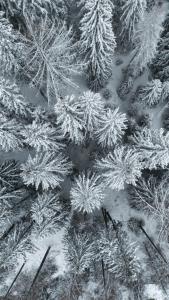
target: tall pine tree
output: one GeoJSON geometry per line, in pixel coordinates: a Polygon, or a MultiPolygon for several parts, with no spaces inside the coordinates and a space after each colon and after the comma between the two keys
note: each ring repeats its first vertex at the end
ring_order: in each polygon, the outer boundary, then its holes
{"type": "Polygon", "coordinates": [[[81,2],[84,3],[83,11],[84,15],[80,23],[80,27],[81,33],[80,43],[81,53],[84,58],[87,76],[89,84],[92,90],[98,90],[105,85],[112,72],[113,60],[113,55],[116,44],[115,38],[112,27],[112,2],[109,0],[89,0],[81,2]]]}

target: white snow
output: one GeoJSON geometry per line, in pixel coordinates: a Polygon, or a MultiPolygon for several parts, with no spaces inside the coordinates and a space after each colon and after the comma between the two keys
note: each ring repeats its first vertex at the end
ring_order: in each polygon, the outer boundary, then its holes
{"type": "Polygon", "coordinates": [[[160,286],[158,286],[154,284],[148,284],[146,285],[145,286],[144,296],[145,298],[143,299],[148,300],[152,299],[155,300],[167,300],[167,299],[164,294],[159,287],[160,286]]]}

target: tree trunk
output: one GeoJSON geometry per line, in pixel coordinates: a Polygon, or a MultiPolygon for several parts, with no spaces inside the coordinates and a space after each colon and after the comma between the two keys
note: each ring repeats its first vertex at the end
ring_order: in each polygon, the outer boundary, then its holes
{"type": "Polygon", "coordinates": [[[159,248],[158,250],[158,248],[154,243],[153,241],[142,226],[141,224],[140,227],[140,228],[144,234],[148,239],[153,247],[154,247],[156,251],[160,256],[167,265],[168,263],[168,262],[160,250],[159,248]]]}
{"type": "Polygon", "coordinates": [[[105,273],[104,263],[103,259],[101,260],[102,266],[102,273],[103,277],[104,289],[105,296],[105,300],[107,300],[106,286],[106,282],[105,273]]]}
{"type": "Polygon", "coordinates": [[[155,271],[160,283],[163,290],[168,297],[168,295],[164,285],[163,284],[163,283],[160,277],[159,276],[158,271],[155,266],[153,262],[153,258],[152,258],[150,253],[146,245],[144,243],[144,246],[148,256],[150,259],[151,264],[155,271]]]}
{"type": "Polygon", "coordinates": [[[8,289],[6,295],[5,293],[5,298],[4,298],[5,300],[8,295],[13,286],[20,274],[22,270],[25,265],[25,262],[24,262],[16,275],[9,288],[8,289]]]}
{"type": "Polygon", "coordinates": [[[103,217],[105,224],[107,230],[108,228],[107,217],[107,213],[105,209],[103,208],[101,208],[103,217]]]}
{"type": "Polygon", "coordinates": [[[34,278],[32,283],[27,294],[27,295],[26,299],[28,297],[36,281],[43,266],[48,255],[51,248],[51,246],[49,246],[46,252],[45,253],[45,254],[37,271],[34,278]]]}
{"type": "MultiPolygon", "coordinates": [[[[151,238],[147,233],[144,228],[143,228],[141,224],[139,225],[141,226],[139,226],[142,231],[147,238],[150,242],[151,244],[155,249],[160,256],[167,265],[168,263],[168,262],[161,251],[160,250],[155,244],[151,238]]],[[[109,218],[113,225],[114,230],[117,230],[115,222],[113,221],[108,211],[107,214],[109,218]]]]}

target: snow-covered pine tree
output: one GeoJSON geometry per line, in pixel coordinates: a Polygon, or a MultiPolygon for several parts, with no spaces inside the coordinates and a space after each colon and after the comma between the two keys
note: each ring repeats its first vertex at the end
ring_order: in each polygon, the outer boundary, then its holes
{"type": "Polygon", "coordinates": [[[137,95],[137,99],[135,100],[142,102],[146,105],[150,107],[155,105],[159,103],[161,99],[162,100],[163,100],[164,92],[163,85],[161,81],[157,79],[156,79],[147,83],[147,85],[140,88],[137,95]]]}
{"type": "Polygon", "coordinates": [[[150,169],[150,170],[155,169],[159,167],[164,168],[169,164],[169,132],[165,132],[164,129],[154,129],[144,128],[144,130],[140,131],[137,132],[133,135],[132,140],[134,143],[137,150],[138,156],[139,154],[141,155],[143,160],[144,160],[144,167],[150,169]]]}
{"type": "Polygon", "coordinates": [[[104,110],[104,103],[102,98],[100,94],[98,93],[94,93],[90,91],[86,91],[88,92],[84,92],[83,94],[79,99],[79,104],[83,113],[83,117],[85,125],[85,130],[91,135],[98,126],[100,120],[100,116],[101,116],[104,110]]]}
{"type": "Polygon", "coordinates": [[[152,176],[146,180],[142,178],[138,181],[136,186],[129,189],[129,201],[132,207],[133,207],[145,212],[149,216],[155,217],[157,222],[157,239],[160,241],[168,241],[169,236],[168,232],[169,220],[169,209],[167,204],[169,195],[169,185],[167,181],[167,177],[162,178],[160,181],[152,176]]]}
{"type": "Polygon", "coordinates": [[[158,181],[152,176],[146,180],[145,179],[144,177],[141,177],[137,183],[136,186],[129,186],[128,191],[128,199],[131,207],[136,208],[134,209],[142,210],[148,213],[153,209],[153,205],[154,199],[156,196],[156,186],[158,185],[158,181]]]}
{"type": "Polygon", "coordinates": [[[163,81],[162,88],[162,99],[160,100],[164,101],[168,100],[169,94],[169,81],[165,81],[164,83],[163,81]]]}
{"type": "Polygon", "coordinates": [[[12,226],[11,221],[14,216],[15,219],[16,215],[16,212],[13,208],[15,201],[17,201],[21,199],[21,194],[17,191],[13,191],[7,188],[9,187],[2,187],[1,185],[0,194],[0,222],[1,226],[0,227],[0,244],[4,239],[4,238],[8,236],[8,235],[11,230],[9,229],[13,228],[13,224],[12,226]]]}
{"type": "Polygon", "coordinates": [[[157,2],[157,6],[156,4],[151,11],[147,12],[145,12],[144,17],[138,24],[138,28],[136,32],[134,40],[135,40],[135,48],[133,51],[133,57],[130,63],[130,65],[133,69],[134,76],[135,75],[136,75],[143,71],[143,70],[147,65],[147,64],[151,63],[157,52],[157,47],[163,27],[162,25],[165,19],[166,13],[166,6],[164,5],[160,6],[157,2]]]}
{"type": "Polygon", "coordinates": [[[49,152],[40,152],[42,153],[38,153],[33,157],[29,156],[27,162],[22,164],[21,167],[21,172],[22,170],[21,176],[23,180],[23,181],[27,186],[32,185],[36,186],[35,187],[37,191],[40,186],[44,190],[48,190],[49,188],[53,189],[56,187],[60,186],[60,184],[64,179],[66,175],[68,175],[71,169],[71,163],[60,153],[56,154],[58,153],[53,154],[49,152]]]}
{"type": "Polygon", "coordinates": [[[23,96],[21,93],[19,88],[16,83],[12,82],[8,79],[1,77],[0,80],[0,104],[2,104],[3,108],[10,112],[10,113],[14,113],[19,116],[28,118],[31,113],[30,107],[28,105],[25,101],[23,96]]]}
{"type": "Polygon", "coordinates": [[[112,10],[113,8],[111,0],[88,0],[82,1],[83,7],[83,16],[80,22],[81,37],[80,38],[80,50],[85,63],[86,74],[88,79],[89,84],[92,90],[97,91],[106,84],[107,80],[111,76],[112,72],[113,62],[113,56],[116,45],[115,37],[113,32],[112,25],[112,10]]]}
{"type": "Polygon", "coordinates": [[[153,71],[153,74],[155,78],[159,78],[162,81],[169,80],[169,62],[168,64],[169,58],[169,15],[167,15],[166,19],[163,26],[164,26],[164,30],[161,35],[161,39],[159,41],[158,48],[158,52],[155,58],[152,63],[151,67],[153,71]]]}
{"type": "Polygon", "coordinates": [[[112,147],[119,141],[120,141],[125,132],[127,128],[127,119],[125,114],[120,112],[118,108],[117,108],[113,110],[112,109],[108,109],[101,114],[100,116],[99,123],[95,132],[95,136],[98,143],[102,145],[104,147],[112,147]]]}
{"type": "Polygon", "coordinates": [[[59,196],[56,193],[54,194],[50,193],[42,193],[44,194],[38,196],[36,200],[32,203],[31,212],[31,217],[34,222],[32,233],[36,236],[39,237],[39,236],[44,237],[56,232],[61,225],[64,218],[64,214],[63,209],[61,205],[58,200],[59,200],[59,196]]]}
{"type": "Polygon", "coordinates": [[[1,10],[2,10],[9,16],[16,16],[21,15],[19,16],[25,15],[31,13],[34,19],[37,20],[38,17],[43,17],[46,13],[51,19],[55,14],[55,17],[62,19],[66,17],[67,12],[67,8],[66,1],[64,0],[44,0],[46,1],[40,0],[28,0],[30,1],[24,0],[1,0],[0,5],[1,10]]]}
{"type": "Polygon", "coordinates": [[[85,273],[87,269],[90,269],[91,265],[91,263],[94,259],[93,255],[94,251],[94,243],[92,238],[92,234],[86,233],[78,232],[73,228],[68,228],[68,229],[64,237],[64,247],[67,260],[69,262],[70,268],[70,272],[76,276],[79,276],[85,273]]]}
{"type": "Polygon", "coordinates": [[[5,161],[1,163],[0,164],[0,185],[1,187],[5,187],[10,190],[12,189],[13,190],[16,188],[20,180],[19,181],[20,175],[19,175],[20,173],[19,166],[17,162],[13,160],[7,160],[9,161],[5,161]]]}
{"type": "Polygon", "coordinates": [[[70,95],[63,98],[60,98],[55,106],[55,112],[57,116],[57,123],[60,127],[64,137],[68,137],[71,141],[77,144],[81,144],[82,143],[84,139],[83,132],[84,127],[83,116],[83,111],[81,107],[80,102],[76,99],[74,95],[70,95]]]}
{"type": "Polygon", "coordinates": [[[19,150],[22,148],[23,144],[23,140],[21,135],[21,131],[22,127],[21,124],[17,123],[17,121],[13,119],[12,120],[8,120],[4,115],[0,115],[0,146],[3,151],[7,152],[13,150],[19,150]]]}
{"type": "Polygon", "coordinates": [[[147,256],[146,262],[147,270],[151,268],[152,271],[151,276],[152,279],[154,283],[160,284],[163,290],[166,291],[167,286],[168,282],[169,272],[167,264],[161,259],[160,259],[158,254],[148,241],[147,243],[144,243],[145,247],[145,253],[147,256]]]}
{"type": "Polygon", "coordinates": [[[50,103],[55,103],[61,92],[61,87],[69,85],[76,87],[76,85],[72,82],[70,78],[70,74],[77,73],[78,66],[75,60],[76,54],[75,47],[78,47],[73,43],[72,30],[67,31],[65,24],[57,25],[56,26],[57,22],[51,22],[48,18],[46,14],[43,19],[41,19],[39,26],[33,23],[31,19],[27,17],[27,28],[29,32],[30,39],[27,39],[26,44],[27,48],[27,52],[25,56],[25,69],[33,85],[35,85],[40,89],[46,87],[46,92],[49,105],[50,103]]]}
{"type": "Polygon", "coordinates": [[[99,251],[98,257],[103,259],[107,270],[113,274],[116,280],[122,284],[133,288],[134,284],[136,284],[140,278],[141,272],[141,265],[137,255],[138,248],[135,243],[130,242],[129,238],[126,233],[122,229],[118,228],[114,237],[110,239],[110,235],[107,235],[107,232],[102,232],[98,241],[98,245],[99,251]]]}
{"type": "Polygon", "coordinates": [[[120,19],[122,23],[122,29],[121,34],[122,38],[127,39],[129,43],[133,42],[133,38],[135,34],[137,29],[137,25],[139,21],[143,19],[147,4],[146,0],[125,0],[122,2],[121,11],[121,15],[120,19]]]}
{"type": "Polygon", "coordinates": [[[26,252],[29,252],[33,250],[33,245],[30,240],[29,235],[31,227],[30,225],[25,226],[25,224],[21,223],[17,224],[14,229],[10,235],[8,235],[7,239],[4,239],[0,246],[0,268],[2,272],[4,268],[5,269],[12,269],[16,264],[19,258],[21,259],[21,258],[25,259],[25,256],[26,252]]]}
{"type": "Polygon", "coordinates": [[[3,12],[0,12],[0,56],[1,74],[4,74],[11,75],[11,72],[16,72],[16,71],[19,67],[19,60],[22,55],[23,43],[22,45],[21,40],[19,34],[14,30],[12,26],[6,18],[5,20],[3,12]]]}
{"type": "Polygon", "coordinates": [[[114,152],[112,153],[110,152],[106,157],[101,159],[102,160],[97,160],[96,165],[96,169],[100,171],[102,177],[106,185],[113,189],[119,190],[124,189],[125,185],[126,184],[130,184],[135,185],[138,179],[141,175],[141,171],[143,168],[143,164],[142,164],[140,155],[135,149],[122,146],[122,147],[115,148],[114,152]]]}
{"type": "Polygon", "coordinates": [[[100,208],[103,202],[104,198],[104,190],[103,185],[101,181],[101,177],[97,175],[90,172],[90,173],[85,174],[85,173],[80,174],[77,179],[75,177],[75,181],[71,189],[70,194],[71,201],[73,208],[79,211],[88,212],[86,213],[91,213],[95,210],[100,208]]]}
{"type": "MultiPolygon", "coordinates": [[[[9,226],[12,215],[12,213],[11,206],[9,205],[7,200],[9,199],[9,193],[7,194],[5,193],[6,189],[5,188],[1,188],[0,197],[0,225],[1,223],[0,230],[0,239],[1,237],[8,226],[9,226]]],[[[12,196],[10,192],[10,196],[12,199],[12,196]]]]}
{"type": "Polygon", "coordinates": [[[25,127],[21,132],[21,133],[24,138],[25,143],[32,147],[36,149],[37,152],[44,151],[57,151],[63,147],[63,145],[61,142],[63,139],[61,132],[57,129],[51,126],[52,125],[46,122],[44,123],[33,121],[32,124],[25,126],[25,127]]]}

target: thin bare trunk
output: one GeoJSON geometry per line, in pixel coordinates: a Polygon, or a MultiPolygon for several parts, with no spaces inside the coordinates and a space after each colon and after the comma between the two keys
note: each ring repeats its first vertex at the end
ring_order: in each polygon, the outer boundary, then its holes
{"type": "Polygon", "coordinates": [[[5,300],[11,290],[13,286],[18,278],[22,270],[25,265],[25,261],[20,268],[14,279],[11,284],[7,291],[6,295],[5,293],[5,298],[4,298],[5,300]]]}
{"type": "Polygon", "coordinates": [[[43,266],[48,255],[51,248],[51,246],[49,246],[46,252],[45,253],[45,254],[37,271],[34,278],[32,283],[27,294],[27,298],[28,297],[36,281],[43,266]]]}

